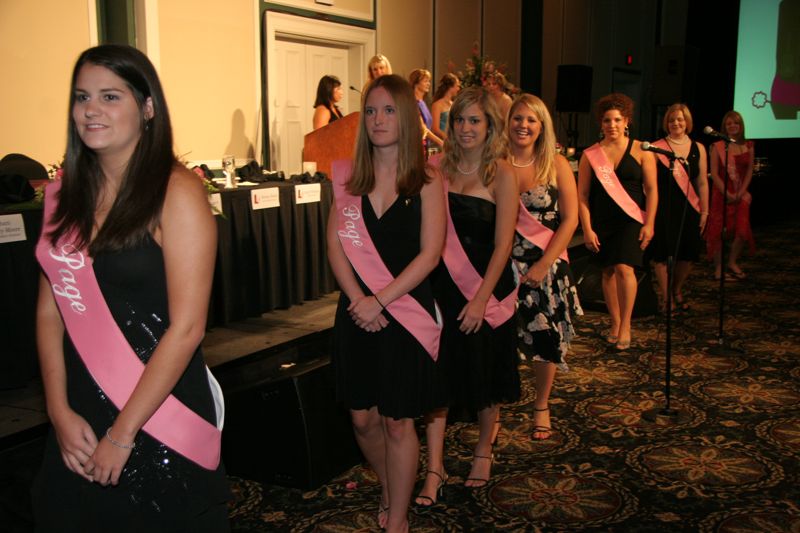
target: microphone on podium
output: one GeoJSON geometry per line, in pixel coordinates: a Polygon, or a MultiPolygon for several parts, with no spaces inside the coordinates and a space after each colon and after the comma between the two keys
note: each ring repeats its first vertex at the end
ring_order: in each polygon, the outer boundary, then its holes
{"type": "Polygon", "coordinates": [[[733,143],[737,142],[734,139],[714,130],[711,126],[706,126],[703,130],[704,134],[713,137],[720,139],[728,143],[733,143]]]}
{"type": "Polygon", "coordinates": [[[350,84],[349,89],[358,92],[360,95],[362,92],[360,90],[355,87],[351,85],[350,84]]]}

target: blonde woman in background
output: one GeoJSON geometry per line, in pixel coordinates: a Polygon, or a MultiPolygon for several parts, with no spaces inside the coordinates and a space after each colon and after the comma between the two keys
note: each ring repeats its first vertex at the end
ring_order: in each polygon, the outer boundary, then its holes
{"type": "Polygon", "coordinates": [[[393,73],[391,65],[387,57],[381,54],[377,54],[368,61],[366,81],[362,89],[362,100],[366,93],[369,84],[380,76],[393,73]]]}

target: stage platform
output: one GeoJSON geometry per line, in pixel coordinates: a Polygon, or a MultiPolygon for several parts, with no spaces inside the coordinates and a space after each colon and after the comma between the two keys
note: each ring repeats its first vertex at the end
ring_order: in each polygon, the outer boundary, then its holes
{"type": "MultiPolygon", "coordinates": [[[[223,327],[216,327],[208,331],[202,345],[207,364],[216,374],[224,369],[226,364],[252,355],[261,359],[273,352],[280,353],[282,347],[309,335],[329,330],[333,325],[336,304],[338,299],[338,292],[333,292],[314,300],[304,302],[286,309],[272,311],[261,316],[231,323],[223,327]]],[[[24,387],[0,391],[0,451],[41,435],[46,431],[48,423],[41,381],[37,378],[32,380],[24,387]]]]}

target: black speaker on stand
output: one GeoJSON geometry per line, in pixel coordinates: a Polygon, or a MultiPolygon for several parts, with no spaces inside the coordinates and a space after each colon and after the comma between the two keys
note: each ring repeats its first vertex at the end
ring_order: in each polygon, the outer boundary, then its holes
{"type": "Polygon", "coordinates": [[[556,111],[560,113],[568,113],[568,124],[567,128],[568,146],[577,147],[579,132],[577,128],[577,113],[589,112],[591,107],[592,75],[592,67],[585,65],[558,65],[557,71],[556,111]]]}

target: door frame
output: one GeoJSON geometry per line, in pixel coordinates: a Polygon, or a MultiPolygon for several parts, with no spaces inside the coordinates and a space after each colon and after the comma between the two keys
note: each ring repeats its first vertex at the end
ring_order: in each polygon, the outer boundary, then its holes
{"type": "MultiPolygon", "coordinates": [[[[274,170],[282,170],[272,167],[272,157],[275,152],[271,139],[279,137],[270,119],[275,113],[275,104],[271,96],[277,93],[275,81],[282,73],[278,72],[277,65],[274,54],[276,36],[287,37],[315,43],[323,43],[344,45],[348,48],[350,80],[356,87],[362,86],[365,80],[367,60],[376,54],[376,34],[375,30],[286,14],[267,10],[264,18],[264,45],[261,52],[265,65],[265,79],[262,104],[264,111],[262,115],[264,138],[262,153],[265,167],[274,170]]],[[[346,88],[349,109],[358,109],[361,98],[354,95],[346,88]]]]}

